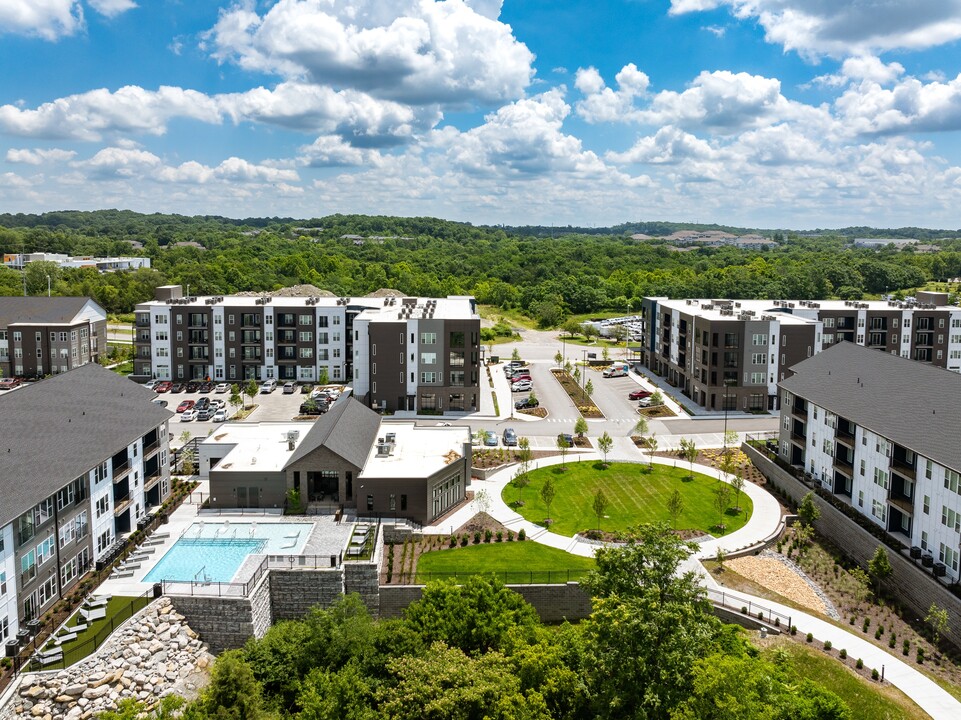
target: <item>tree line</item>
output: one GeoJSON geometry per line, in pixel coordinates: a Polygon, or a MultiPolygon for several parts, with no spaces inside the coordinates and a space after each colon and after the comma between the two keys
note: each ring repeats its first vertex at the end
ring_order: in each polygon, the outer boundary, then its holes
{"type": "Polygon", "coordinates": [[[102,211],[89,213],[67,212],[38,215],[0,215],[0,248],[4,253],[55,252],[76,255],[143,255],[151,258],[152,269],[102,274],[89,269],[63,270],[51,265],[32,263],[24,274],[0,267],[0,295],[23,294],[45,294],[49,275],[52,294],[90,296],[112,313],[130,312],[136,303],[152,299],[155,286],[172,283],[189,285],[193,294],[229,294],[241,291],[267,291],[298,284],[311,284],[342,296],[363,295],[386,286],[421,297],[472,294],[482,303],[522,311],[546,326],[558,326],[570,315],[637,309],[643,296],[748,298],[853,299],[917,287],[928,281],[961,276],[961,240],[933,240],[943,249],[936,253],[856,248],[839,233],[808,237],[786,233],[777,247],[758,251],[724,246],[677,252],[661,241],[636,241],[623,233],[574,233],[552,237],[434,219],[337,215],[306,220],[269,218],[237,220],[205,216],[143,215],[126,211],[102,211]],[[197,242],[201,248],[177,246],[184,241],[197,242]]]}

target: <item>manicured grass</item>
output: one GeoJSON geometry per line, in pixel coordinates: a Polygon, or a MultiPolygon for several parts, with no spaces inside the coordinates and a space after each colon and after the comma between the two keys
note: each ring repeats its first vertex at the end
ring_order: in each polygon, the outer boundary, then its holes
{"type": "Polygon", "coordinates": [[[416,583],[424,583],[432,579],[450,578],[494,574],[504,583],[529,583],[564,582],[577,579],[594,567],[594,560],[565,552],[530,540],[522,542],[494,542],[429,552],[420,556],[417,563],[416,574],[416,583]]]}
{"type": "MultiPolygon", "coordinates": [[[[597,490],[602,489],[609,503],[601,522],[601,530],[609,532],[622,531],[640,523],[673,522],[666,505],[675,488],[681,493],[684,507],[677,520],[677,529],[690,529],[712,534],[720,532],[713,527],[721,520],[715,505],[715,492],[721,481],[696,473],[691,481],[689,470],[681,464],[676,468],[657,465],[649,472],[647,464],[613,463],[605,470],[600,462],[580,462],[568,456],[566,472],[556,465],[532,471],[529,475],[530,483],[523,491],[524,505],[516,510],[526,519],[541,524],[548,516],[546,507],[540,497],[541,489],[548,477],[553,479],[556,491],[550,514],[552,531],[564,535],[569,535],[598,527],[592,507],[597,490]]],[[[751,515],[753,504],[744,492],[739,495],[740,512],[733,515],[734,495],[732,490],[730,500],[731,509],[724,515],[725,533],[729,533],[742,527],[751,515]]],[[[518,499],[519,490],[510,483],[504,490],[501,497],[509,504],[518,499]]]]}
{"type": "MultiPolygon", "coordinates": [[[[789,651],[791,658],[790,663],[800,677],[806,677],[823,685],[847,703],[851,710],[853,718],[883,718],[887,720],[920,720],[930,717],[900,691],[889,685],[882,685],[863,678],[841,665],[835,656],[839,649],[834,649],[832,658],[819,649],[798,644],[785,639],[777,644],[789,651]]],[[[766,658],[771,659],[773,648],[765,649],[766,658]]]]}
{"type": "MultiPolygon", "coordinates": [[[[64,661],[48,665],[47,669],[71,665],[90,655],[109,637],[110,633],[137,612],[151,602],[149,598],[141,597],[114,596],[107,602],[105,618],[94,621],[73,640],[63,643],[61,647],[63,651],[64,661]]],[[[83,621],[78,610],[67,622],[67,627],[72,627],[83,621]]],[[[52,643],[52,637],[48,644],[52,643]]]]}

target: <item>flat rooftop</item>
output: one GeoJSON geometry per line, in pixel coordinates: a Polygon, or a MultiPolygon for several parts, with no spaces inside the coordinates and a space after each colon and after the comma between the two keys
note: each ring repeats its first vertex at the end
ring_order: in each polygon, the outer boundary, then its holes
{"type": "Polygon", "coordinates": [[[741,320],[744,313],[754,313],[753,317],[748,319],[759,321],[769,318],[786,325],[815,325],[817,320],[792,314],[787,306],[778,305],[782,301],[762,300],[658,299],[658,306],[675,310],[713,321],[726,321],[741,320]]]}
{"type": "Polygon", "coordinates": [[[395,437],[388,456],[380,454],[376,443],[370,450],[360,478],[414,478],[430,476],[464,456],[464,445],[470,445],[470,428],[465,426],[417,427],[415,423],[383,422],[377,437],[386,439],[389,433],[395,437]]]}
{"type": "Polygon", "coordinates": [[[220,426],[216,432],[203,440],[201,448],[217,445],[231,445],[235,446],[212,469],[240,472],[248,471],[275,472],[283,471],[284,467],[296,448],[304,438],[311,427],[310,423],[276,422],[251,423],[243,422],[227,422],[220,426]],[[293,448],[289,448],[288,433],[297,433],[293,448]]]}

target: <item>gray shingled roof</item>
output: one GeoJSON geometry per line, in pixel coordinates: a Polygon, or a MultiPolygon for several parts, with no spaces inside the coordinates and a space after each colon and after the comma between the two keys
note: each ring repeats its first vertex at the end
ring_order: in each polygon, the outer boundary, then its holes
{"type": "Polygon", "coordinates": [[[880,351],[864,348],[848,341],[833,346],[791,367],[796,374],[778,384],[785,389],[945,466],[961,472],[961,374],[880,351]]]}
{"type": "Polygon", "coordinates": [[[107,369],[92,363],[6,393],[0,399],[0,528],[73,480],[95,467],[172,416],[170,411],[150,401],[154,393],[107,369]]]}
{"type": "Polygon", "coordinates": [[[363,468],[368,454],[380,428],[381,416],[352,397],[338,399],[332,404],[329,411],[318,419],[286,463],[285,468],[300,460],[318,448],[323,446],[356,467],[363,468]]]}
{"type": "Polygon", "coordinates": [[[5,296],[0,298],[0,326],[7,326],[12,323],[41,324],[50,324],[69,323],[81,312],[90,299],[85,297],[5,296]]]}

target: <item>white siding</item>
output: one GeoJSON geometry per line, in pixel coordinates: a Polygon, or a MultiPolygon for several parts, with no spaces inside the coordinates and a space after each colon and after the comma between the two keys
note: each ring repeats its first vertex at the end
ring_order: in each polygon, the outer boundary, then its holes
{"type": "Polygon", "coordinates": [[[0,627],[6,617],[7,631],[6,640],[14,638],[18,630],[17,581],[18,577],[14,551],[14,522],[0,528],[1,543],[3,548],[0,552],[0,573],[5,573],[5,592],[0,593],[0,627]]]}

